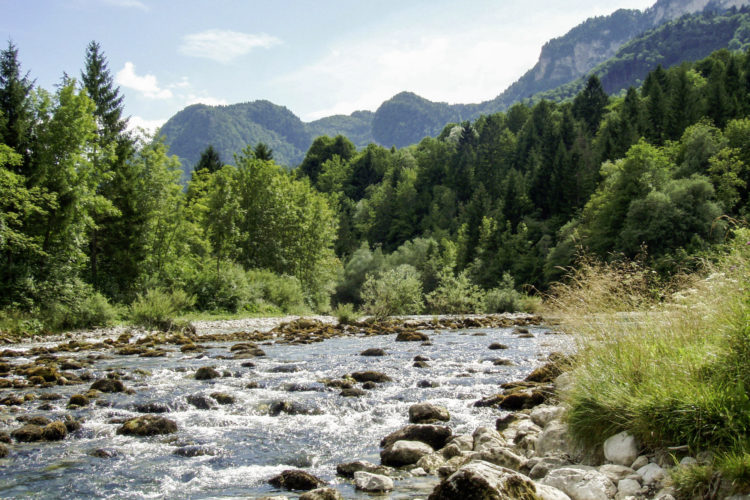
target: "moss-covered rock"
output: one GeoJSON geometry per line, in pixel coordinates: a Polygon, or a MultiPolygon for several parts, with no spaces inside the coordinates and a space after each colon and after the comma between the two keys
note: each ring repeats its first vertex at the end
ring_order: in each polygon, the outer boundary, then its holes
{"type": "Polygon", "coordinates": [[[173,421],[164,417],[152,415],[146,415],[127,420],[117,431],[117,434],[143,437],[148,436],[169,434],[177,432],[177,424],[173,421]]]}
{"type": "Polygon", "coordinates": [[[269,482],[272,486],[288,490],[299,490],[308,491],[325,486],[325,482],[319,478],[301,470],[286,470],[270,479],[269,482]]]}

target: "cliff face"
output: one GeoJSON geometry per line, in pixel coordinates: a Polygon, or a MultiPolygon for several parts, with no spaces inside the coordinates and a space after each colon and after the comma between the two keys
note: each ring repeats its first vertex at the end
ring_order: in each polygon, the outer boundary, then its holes
{"type": "Polygon", "coordinates": [[[501,105],[506,106],[537,93],[555,88],[565,83],[575,80],[588,73],[591,69],[612,57],[622,45],[645,31],[686,15],[703,11],[707,7],[721,10],[750,5],[750,0],[660,0],[644,11],[621,9],[609,16],[591,18],[561,37],[549,41],[543,46],[538,63],[494,101],[501,105]]]}

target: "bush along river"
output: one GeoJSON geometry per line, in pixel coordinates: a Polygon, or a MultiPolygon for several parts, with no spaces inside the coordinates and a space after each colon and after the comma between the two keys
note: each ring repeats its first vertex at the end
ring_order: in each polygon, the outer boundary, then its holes
{"type": "MultiPolygon", "coordinates": [[[[387,492],[393,498],[464,498],[439,481],[457,470],[461,457],[482,452],[493,439],[513,439],[497,433],[517,414],[508,412],[537,406],[550,396],[549,353],[569,348],[569,338],[542,325],[536,316],[509,316],[410,318],[383,324],[333,325],[330,319],[298,319],[287,323],[265,320],[244,322],[245,332],[230,323],[207,324],[179,333],[123,331],[71,336],[60,340],[11,345],[0,352],[0,497],[57,498],[256,498],[282,496],[289,498],[371,498],[366,490],[387,492]],[[311,495],[303,490],[327,487],[311,495]]],[[[520,449],[488,462],[517,469],[528,462],[520,449]]],[[[533,422],[526,417],[510,426],[519,444],[533,422]]],[[[557,415],[552,407],[544,423],[557,415]]]]}

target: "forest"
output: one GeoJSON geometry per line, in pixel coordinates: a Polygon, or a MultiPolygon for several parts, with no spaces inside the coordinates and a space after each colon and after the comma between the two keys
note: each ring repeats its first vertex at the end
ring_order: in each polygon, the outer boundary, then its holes
{"type": "Polygon", "coordinates": [[[359,150],[346,136],[316,138],[301,164],[290,172],[273,162],[273,151],[263,143],[251,145],[232,159],[222,158],[207,144],[190,180],[182,180],[180,162],[169,153],[161,138],[128,132],[123,103],[99,43],[88,44],[79,78],[63,75],[53,92],[38,87],[23,69],[18,48],[10,41],[0,60],[0,330],[24,333],[105,325],[118,320],[170,328],[173,318],[190,314],[275,314],[312,312],[385,316],[395,314],[496,312],[534,309],[550,284],[561,281],[582,256],[606,260],[635,259],[647,263],[663,278],[694,267],[748,215],[750,170],[750,52],[720,50],[700,62],[652,70],[641,84],[617,97],[609,96],[596,76],[589,77],[582,91],[569,101],[514,105],[505,112],[447,125],[440,135],[400,149],[370,144],[359,150]]]}

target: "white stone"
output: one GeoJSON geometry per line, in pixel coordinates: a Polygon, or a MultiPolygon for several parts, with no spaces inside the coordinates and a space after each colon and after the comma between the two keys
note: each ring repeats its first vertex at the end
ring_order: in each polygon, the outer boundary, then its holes
{"type": "Polygon", "coordinates": [[[547,425],[543,431],[537,438],[535,445],[535,451],[538,456],[544,456],[550,454],[570,454],[571,448],[568,436],[568,430],[565,424],[558,420],[553,420],[547,425]]]}
{"type": "Polygon", "coordinates": [[[680,462],[679,461],[680,466],[686,466],[697,465],[698,463],[697,459],[693,458],[695,457],[685,456],[687,457],[682,458],[680,462]]]}
{"type": "Polygon", "coordinates": [[[472,436],[464,434],[453,436],[448,442],[448,444],[454,444],[458,446],[461,451],[473,451],[474,439],[472,436]]]}
{"type": "Polygon", "coordinates": [[[400,466],[413,464],[419,461],[423,456],[431,454],[434,450],[428,445],[419,441],[412,441],[400,440],[395,443],[381,452],[381,462],[385,465],[400,466]]]}
{"type": "Polygon", "coordinates": [[[445,464],[446,460],[442,454],[438,452],[434,452],[423,456],[416,462],[416,466],[430,473],[437,471],[438,468],[445,464]]]}
{"type": "Polygon", "coordinates": [[[544,428],[548,423],[561,417],[564,412],[564,408],[557,406],[540,405],[533,409],[530,415],[532,422],[542,428],[544,428]]]}
{"type": "Polygon", "coordinates": [[[658,481],[660,481],[665,478],[665,473],[663,469],[658,465],[654,463],[650,463],[638,469],[637,472],[643,479],[644,484],[652,484],[658,481]]]}
{"type": "Polygon", "coordinates": [[[514,470],[518,470],[527,463],[527,459],[517,454],[512,450],[506,447],[493,447],[491,448],[486,446],[478,453],[481,460],[514,470]]]}
{"type": "Polygon", "coordinates": [[[571,500],[569,496],[560,490],[554,487],[537,482],[535,484],[537,496],[544,500],[571,500]]]}
{"type": "Polygon", "coordinates": [[[615,484],[619,481],[626,478],[631,475],[635,473],[635,471],[629,467],[613,464],[605,464],[598,468],[599,472],[604,474],[615,484]]]}
{"type": "Polygon", "coordinates": [[[478,427],[473,434],[473,451],[481,452],[489,448],[501,447],[506,445],[506,442],[500,434],[496,431],[487,427],[478,427]]]}
{"type": "Polygon", "coordinates": [[[573,377],[571,372],[563,372],[556,378],[554,382],[557,392],[563,393],[572,387],[573,381],[573,377]]]}
{"type": "Polygon", "coordinates": [[[635,437],[626,432],[622,432],[607,439],[604,443],[604,454],[606,459],[615,464],[626,466],[630,466],[638,456],[638,445],[635,437]]]}
{"type": "Polygon", "coordinates": [[[423,468],[419,467],[412,469],[410,472],[413,476],[418,477],[426,476],[428,474],[423,468]]]}
{"type": "Polygon", "coordinates": [[[542,483],[557,488],[565,493],[573,500],[609,500],[615,496],[617,489],[610,479],[600,472],[593,470],[583,470],[575,468],[567,467],[551,471],[542,481],[542,483]]]}
{"type": "Polygon", "coordinates": [[[648,458],[642,455],[635,459],[635,461],[629,466],[633,469],[637,471],[639,469],[644,466],[648,464],[649,462],[648,458]]]}
{"type": "Polygon", "coordinates": [[[393,480],[389,477],[376,474],[369,473],[362,471],[354,472],[355,485],[357,489],[364,491],[389,491],[393,490],[394,486],[393,480]]]}
{"type": "Polygon", "coordinates": [[[631,496],[638,496],[641,492],[641,486],[639,482],[632,479],[621,479],[617,484],[617,489],[616,500],[622,500],[626,497],[631,496]]]}
{"type": "Polygon", "coordinates": [[[471,489],[478,497],[487,498],[512,498],[511,495],[518,492],[521,487],[527,486],[530,491],[535,491],[535,485],[528,477],[503,467],[479,460],[476,460],[465,465],[445,479],[434,489],[429,498],[440,500],[462,498],[466,488],[471,489]]]}

